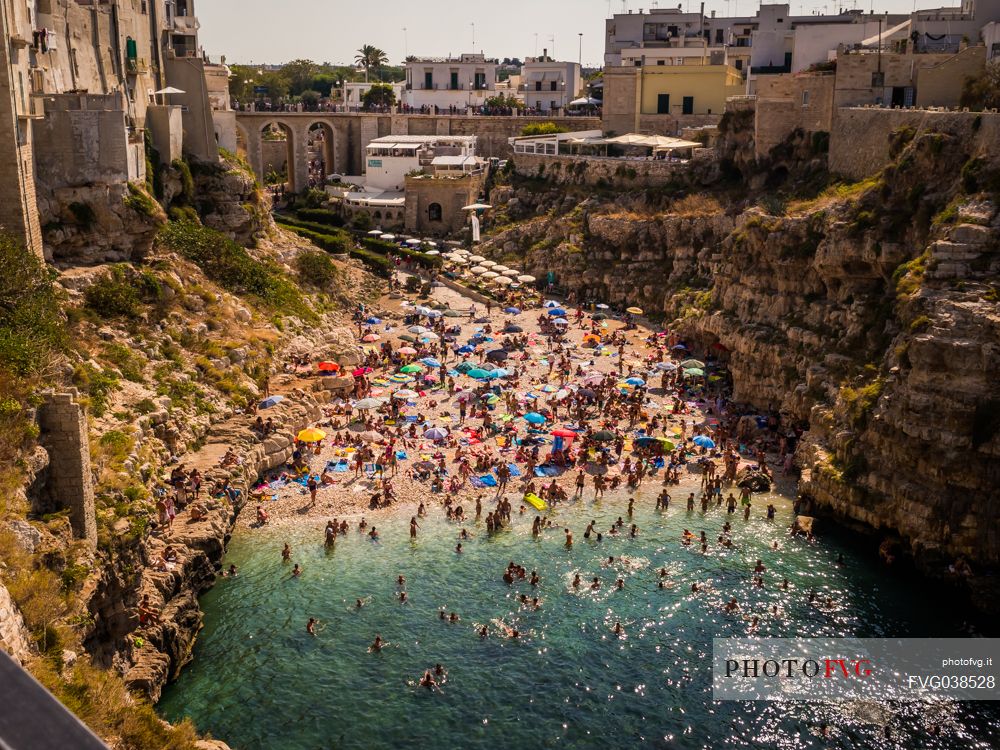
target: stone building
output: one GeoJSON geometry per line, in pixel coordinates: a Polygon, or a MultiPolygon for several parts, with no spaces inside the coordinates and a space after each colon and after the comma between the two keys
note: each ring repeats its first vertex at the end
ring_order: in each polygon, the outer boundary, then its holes
{"type": "MultiPolygon", "coordinates": [[[[58,191],[68,189],[77,191],[95,183],[99,195],[123,195],[122,190],[105,190],[113,182],[141,181],[144,176],[143,138],[148,128],[166,160],[185,154],[210,162],[218,159],[216,131],[203,58],[198,42],[194,0],[0,0],[2,45],[0,64],[0,174],[11,197],[0,205],[0,223],[36,252],[42,254],[41,226],[46,225],[60,209],[58,191]],[[52,148],[33,148],[34,140],[52,143],[52,148]],[[158,94],[170,85],[183,93],[158,94]],[[97,147],[109,149],[106,155],[91,153],[97,147]]],[[[235,122],[231,123],[229,144],[235,146],[235,122]]]]}
{"type": "Polygon", "coordinates": [[[464,206],[475,203],[484,186],[486,171],[482,169],[476,172],[458,176],[450,176],[439,174],[406,177],[405,192],[405,229],[410,232],[425,235],[442,236],[459,234],[469,222],[468,211],[463,210],[464,206]]]}
{"type": "Polygon", "coordinates": [[[525,61],[520,78],[521,98],[528,109],[546,113],[555,113],[566,108],[568,104],[580,94],[582,85],[581,69],[578,63],[553,60],[547,56],[547,50],[543,50],[543,55],[538,58],[530,58],[525,61]]]}

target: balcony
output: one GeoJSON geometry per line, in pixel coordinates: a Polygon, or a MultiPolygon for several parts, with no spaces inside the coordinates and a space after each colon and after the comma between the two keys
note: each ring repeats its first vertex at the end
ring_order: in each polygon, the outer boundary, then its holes
{"type": "Polygon", "coordinates": [[[44,96],[40,94],[32,94],[27,97],[26,107],[23,111],[19,110],[17,114],[18,118],[30,120],[43,119],[45,115],[44,96]]]}

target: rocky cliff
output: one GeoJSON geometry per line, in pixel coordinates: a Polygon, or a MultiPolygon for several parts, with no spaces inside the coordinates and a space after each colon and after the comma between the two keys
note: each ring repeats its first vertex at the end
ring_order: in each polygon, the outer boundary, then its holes
{"type": "Polygon", "coordinates": [[[989,584],[1000,562],[997,492],[1000,480],[1000,386],[991,374],[1000,362],[1000,275],[1000,167],[949,133],[893,134],[895,161],[874,178],[858,183],[839,183],[805,198],[763,196],[759,202],[737,193],[691,194],[666,200],[658,191],[646,206],[631,192],[622,203],[599,199],[568,205],[538,180],[500,189],[500,217],[515,221],[485,242],[483,252],[541,277],[554,271],[559,285],[580,295],[619,305],[636,304],[683,332],[702,351],[728,360],[736,400],[809,426],[799,459],[804,469],[802,491],[820,511],[878,533],[909,553],[926,571],[947,576],[947,564],[962,556],[973,565],[972,588],[989,584]]]}

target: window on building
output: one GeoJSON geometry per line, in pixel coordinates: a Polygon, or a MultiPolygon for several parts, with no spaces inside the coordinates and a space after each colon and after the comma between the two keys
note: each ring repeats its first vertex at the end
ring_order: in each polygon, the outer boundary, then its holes
{"type": "Polygon", "coordinates": [[[450,77],[449,88],[453,90],[459,89],[458,71],[450,71],[450,77]]]}
{"type": "Polygon", "coordinates": [[[741,59],[736,59],[735,62],[735,67],[738,71],[743,69],[743,60],[741,59]]]}
{"type": "Polygon", "coordinates": [[[476,90],[483,90],[487,88],[486,83],[486,76],[485,72],[476,72],[474,78],[474,82],[476,90]]]}
{"type": "Polygon", "coordinates": [[[376,219],[380,219],[382,218],[381,211],[375,209],[374,214],[374,218],[376,219]]]}
{"type": "Polygon", "coordinates": [[[694,97],[690,96],[685,96],[682,100],[682,114],[687,115],[693,114],[694,106],[694,97]]]}
{"type": "Polygon", "coordinates": [[[542,80],[541,82],[540,80],[535,82],[535,91],[541,91],[542,89],[542,80]]]}
{"type": "Polygon", "coordinates": [[[809,106],[810,100],[810,93],[807,89],[802,92],[802,106],[805,107],[809,106]]]}
{"type": "Polygon", "coordinates": [[[657,97],[657,114],[670,114],[670,98],[669,94],[659,94],[657,97]]]}
{"type": "Polygon", "coordinates": [[[677,37],[679,34],[679,28],[676,26],[668,26],[667,30],[669,37],[677,37]]]}
{"type": "Polygon", "coordinates": [[[433,75],[431,71],[425,71],[424,76],[424,89],[433,89],[433,75]]]}
{"type": "Polygon", "coordinates": [[[724,30],[720,28],[715,30],[715,40],[716,44],[724,44],[724,30]]]}
{"type": "Polygon", "coordinates": [[[431,203],[428,207],[428,220],[434,222],[438,222],[442,221],[442,206],[438,203],[431,203]]]}
{"type": "Polygon", "coordinates": [[[660,66],[665,66],[666,62],[665,60],[661,59],[659,60],[657,60],[657,65],[660,66]]]}
{"type": "Polygon", "coordinates": [[[557,81],[551,81],[550,84],[550,91],[557,91],[558,89],[558,85],[557,81]]]}

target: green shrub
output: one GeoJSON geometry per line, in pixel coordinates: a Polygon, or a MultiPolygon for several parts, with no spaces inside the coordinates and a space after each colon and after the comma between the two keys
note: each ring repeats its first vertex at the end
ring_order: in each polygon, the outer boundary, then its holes
{"type": "Polygon", "coordinates": [[[359,212],[353,216],[350,223],[353,228],[359,231],[367,231],[371,229],[372,225],[372,220],[370,215],[364,212],[359,212]]]}
{"type": "Polygon", "coordinates": [[[328,289],[337,278],[337,270],[328,253],[317,251],[307,251],[300,254],[296,259],[296,269],[301,283],[321,289],[328,289]]]}
{"type": "Polygon", "coordinates": [[[424,268],[438,268],[443,265],[443,261],[440,256],[430,256],[425,253],[396,245],[373,237],[366,237],[361,240],[361,244],[368,249],[381,254],[393,253],[399,255],[412,259],[424,268]]]}
{"type": "Polygon", "coordinates": [[[334,227],[343,227],[345,223],[343,216],[335,212],[328,209],[316,208],[303,208],[296,211],[296,215],[298,219],[309,222],[328,225],[334,227]]]}
{"type": "Polygon", "coordinates": [[[369,251],[370,250],[355,248],[352,243],[346,247],[342,237],[334,237],[285,223],[279,219],[278,224],[298,235],[311,241],[320,248],[336,253],[348,252],[353,257],[361,261],[378,275],[385,277],[390,276],[394,268],[393,264],[385,257],[369,251]]]}
{"type": "Polygon", "coordinates": [[[211,279],[231,292],[256,298],[263,305],[296,315],[305,320],[315,320],[315,314],[308,306],[298,288],[273,263],[255,259],[240,245],[220,232],[192,222],[183,221],[168,223],[161,228],[157,238],[159,245],[192,261],[211,279]]]}
{"type": "Polygon", "coordinates": [[[171,166],[178,171],[181,182],[181,193],[174,198],[174,202],[184,205],[190,205],[194,199],[195,189],[194,181],[191,170],[187,162],[178,158],[171,161],[171,166]]]}
{"type": "Polygon", "coordinates": [[[128,185],[128,194],[124,199],[124,205],[139,214],[151,218],[156,217],[160,211],[159,206],[153,198],[138,184],[129,182],[128,185]]]}
{"type": "Polygon", "coordinates": [[[307,209],[314,209],[319,208],[325,205],[329,202],[329,196],[324,190],[316,188],[307,188],[301,194],[299,199],[302,205],[307,209]]]}
{"type": "Polygon", "coordinates": [[[169,220],[181,222],[185,221],[193,223],[202,223],[196,209],[191,206],[171,206],[168,212],[169,220]]]}
{"type": "Polygon", "coordinates": [[[140,312],[141,302],[137,288],[127,280],[123,266],[114,266],[108,271],[96,278],[93,284],[84,291],[85,306],[104,318],[124,317],[133,318],[138,316],[140,312]]]}
{"type": "Polygon", "coordinates": [[[49,273],[43,262],[9,235],[0,233],[0,295],[0,373],[6,371],[17,377],[27,376],[42,369],[54,352],[64,348],[67,339],[65,323],[59,311],[59,301],[49,273]]]}
{"type": "Polygon", "coordinates": [[[556,134],[568,132],[568,128],[562,126],[550,121],[541,123],[531,123],[523,127],[521,131],[521,136],[532,136],[556,134]]]}
{"type": "Polygon", "coordinates": [[[73,384],[88,397],[91,414],[97,417],[103,416],[108,406],[108,398],[118,385],[118,378],[113,372],[99,369],[88,363],[80,363],[75,366],[72,378],[73,384]]]}
{"type": "Polygon", "coordinates": [[[126,380],[137,382],[143,382],[143,372],[144,358],[125,345],[118,343],[106,344],[102,354],[102,359],[115,366],[126,380]]]}

